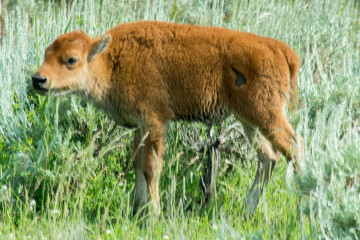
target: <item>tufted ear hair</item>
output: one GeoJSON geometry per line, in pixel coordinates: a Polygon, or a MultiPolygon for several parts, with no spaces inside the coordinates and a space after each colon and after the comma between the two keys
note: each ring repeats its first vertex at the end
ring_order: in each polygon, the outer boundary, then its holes
{"type": "Polygon", "coordinates": [[[101,39],[94,42],[91,47],[87,58],[87,61],[90,62],[93,60],[96,55],[102,52],[106,49],[109,44],[111,40],[111,34],[106,34],[106,35],[101,38],[101,39]]]}

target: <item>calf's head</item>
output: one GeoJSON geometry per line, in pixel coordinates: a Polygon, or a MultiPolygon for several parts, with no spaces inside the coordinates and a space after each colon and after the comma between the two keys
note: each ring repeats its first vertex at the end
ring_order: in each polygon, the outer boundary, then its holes
{"type": "Polygon", "coordinates": [[[81,31],[75,31],[60,36],[50,45],[46,48],[44,61],[37,71],[32,77],[32,81],[33,87],[38,94],[45,95],[50,91],[50,94],[56,95],[79,91],[87,91],[88,86],[92,76],[91,75],[95,70],[91,70],[91,66],[95,61],[97,55],[106,49],[111,40],[111,35],[108,34],[100,38],[92,39],[85,33],[81,31]]]}

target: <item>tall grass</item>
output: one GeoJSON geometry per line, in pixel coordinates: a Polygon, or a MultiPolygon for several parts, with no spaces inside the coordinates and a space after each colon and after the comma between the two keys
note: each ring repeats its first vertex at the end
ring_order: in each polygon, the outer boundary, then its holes
{"type": "MultiPolygon", "coordinates": [[[[360,38],[358,5],[351,1],[289,1],[285,0],[229,1],[189,1],[185,0],[161,1],[118,1],[114,0],[92,1],[83,0],[60,9],[49,4],[38,4],[38,12],[18,10],[4,14],[7,32],[0,50],[0,182],[0,239],[89,239],[153,238],[158,239],[304,239],[311,238],[334,239],[360,239],[360,187],[359,183],[360,147],[360,67],[359,62],[360,38]],[[302,60],[298,84],[300,102],[297,111],[287,114],[298,134],[305,138],[304,168],[294,178],[283,159],[279,163],[253,218],[245,220],[240,215],[242,200],[252,183],[256,170],[255,149],[235,132],[231,134],[227,145],[243,151],[246,161],[242,162],[233,154],[223,154],[214,198],[206,205],[199,184],[205,165],[198,150],[212,139],[206,127],[199,123],[171,123],[167,133],[167,148],[161,181],[162,217],[155,223],[131,216],[132,194],[134,183],[130,152],[133,131],[114,127],[114,123],[90,104],[71,96],[57,99],[35,95],[31,88],[30,76],[42,62],[45,47],[57,38],[59,34],[80,28],[92,35],[98,35],[117,24],[144,19],[219,26],[277,38],[292,46],[299,54],[302,60]]],[[[230,119],[225,122],[224,128],[235,120],[230,119]]],[[[221,130],[216,125],[215,136],[221,130]]]]}

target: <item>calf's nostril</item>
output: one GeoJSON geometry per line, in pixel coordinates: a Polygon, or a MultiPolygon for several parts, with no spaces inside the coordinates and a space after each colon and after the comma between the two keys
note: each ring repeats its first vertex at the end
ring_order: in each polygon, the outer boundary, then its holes
{"type": "Polygon", "coordinates": [[[40,74],[37,73],[33,75],[32,78],[33,83],[35,83],[35,82],[39,84],[40,83],[45,83],[47,79],[40,74]]]}

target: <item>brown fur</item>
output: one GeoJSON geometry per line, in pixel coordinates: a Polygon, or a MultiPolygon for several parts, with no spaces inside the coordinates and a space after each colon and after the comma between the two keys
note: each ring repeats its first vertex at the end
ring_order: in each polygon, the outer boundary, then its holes
{"type": "Polygon", "coordinates": [[[5,1],[3,0],[1,0],[1,5],[0,22],[0,44],[1,46],[5,35],[5,33],[6,31],[4,17],[4,13],[6,10],[6,6],[7,8],[5,1]]]}
{"type": "MultiPolygon", "coordinates": [[[[44,62],[36,73],[46,78],[46,82],[41,84],[40,93],[45,94],[50,87],[51,79],[51,93],[76,92],[90,99],[98,106],[110,114],[116,122],[125,126],[138,128],[133,145],[138,145],[142,135],[148,134],[144,143],[134,160],[134,165],[138,172],[136,178],[141,179],[143,173],[155,207],[159,208],[158,182],[164,151],[164,133],[168,122],[172,120],[198,120],[208,122],[220,121],[232,113],[246,126],[249,138],[255,140],[255,127],[261,131],[258,154],[261,163],[277,162],[281,152],[289,160],[297,156],[294,131],[287,121],[284,112],[287,97],[296,98],[297,73],[299,66],[299,59],[296,53],[284,43],[274,39],[221,28],[196,26],[158,22],[135,22],[118,25],[99,38],[91,38],[85,33],[78,31],[62,35],[46,49],[44,62]],[[245,79],[246,83],[240,86],[235,85],[237,70],[245,79]],[[75,57],[79,60],[72,66],[65,62],[71,57],[75,57]]],[[[137,184],[136,191],[142,192],[139,197],[135,196],[135,211],[144,201],[144,182],[137,184]]],[[[273,171],[269,166],[264,171],[259,163],[259,175],[273,171]]],[[[255,181],[251,193],[258,196],[261,190],[256,186],[255,181]]]]}

